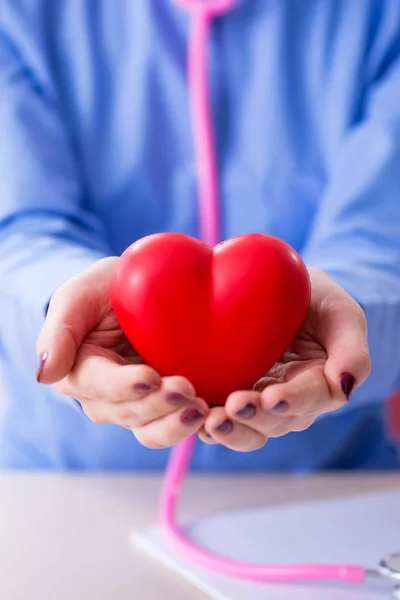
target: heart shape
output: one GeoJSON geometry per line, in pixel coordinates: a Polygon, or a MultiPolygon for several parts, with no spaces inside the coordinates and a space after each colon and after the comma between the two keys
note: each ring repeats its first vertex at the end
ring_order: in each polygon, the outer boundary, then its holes
{"type": "Polygon", "coordinates": [[[248,389],[274,365],[294,339],[306,316],[310,300],[310,283],[307,269],[299,255],[282,240],[262,234],[250,234],[229,239],[212,248],[189,236],[173,233],[150,235],[134,243],[123,253],[116,266],[111,287],[111,299],[115,314],[127,338],[143,359],[163,376],[182,375],[192,382],[198,395],[211,404],[223,405],[231,392],[248,389]]]}

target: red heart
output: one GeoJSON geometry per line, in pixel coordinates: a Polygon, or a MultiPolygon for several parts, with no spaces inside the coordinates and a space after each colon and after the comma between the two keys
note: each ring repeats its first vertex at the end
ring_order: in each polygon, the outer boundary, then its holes
{"type": "Polygon", "coordinates": [[[195,387],[196,393],[210,404],[224,404],[227,397],[232,391],[248,389],[273,366],[291,343],[302,324],[308,309],[310,298],[310,284],[307,269],[298,254],[286,243],[276,238],[261,234],[250,234],[227,240],[212,248],[193,238],[182,234],[168,233],[148,236],[134,243],[123,253],[115,269],[111,293],[113,308],[122,328],[130,342],[143,359],[163,376],[180,375],[187,377],[195,387]]]}

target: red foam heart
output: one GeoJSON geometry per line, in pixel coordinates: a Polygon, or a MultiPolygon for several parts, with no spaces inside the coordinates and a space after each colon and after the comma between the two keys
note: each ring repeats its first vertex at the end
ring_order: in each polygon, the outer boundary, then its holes
{"type": "Polygon", "coordinates": [[[223,404],[230,392],[251,388],[257,380],[265,374],[282,355],[294,338],[306,315],[310,299],[310,284],[307,269],[298,254],[286,243],[276,238],[261,234],[249,234],[227,240],[212,248],[193,238],[180,234],[169,233],[151,235],[132,244],[123,254],[117,264],[112,283],[111,295],[114,311],[126,336],[142,358],[162,375],[183,375],[194,384],[197,394],[211,404],[223,404]]]}

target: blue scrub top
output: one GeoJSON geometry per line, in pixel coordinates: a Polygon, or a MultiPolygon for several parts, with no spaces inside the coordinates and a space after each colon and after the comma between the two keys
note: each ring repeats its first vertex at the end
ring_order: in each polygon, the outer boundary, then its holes
{"type": "MultiPolygon", "coordinates": [[[[13,468],[96,469],[157,469],[163,467],[169,452],[143,449],[129,432],[116,426],[94,425],[70,400],[35,382],[35,344],[49,299],[58,285],[103,256],[118,254],[139,237],[158,231],[180,231],[197,237],[197,178],[188,102],[187,73],[188,15],[169,0],[2,0],[0,28],[0,353],[7,403],[0,425],[0,466],[13,468]]],[[[196,469],[265,469],[314,470],[324,468],[388,468],[397,465],[394,451],[385,439],[383,400],[400,378],[400,3],[393,0],[240,0],[234,10],[213,22],[209,47],[209,72],[221,187],[222,232],[224,238],[255,231],[279,236],[299,250],[307,264],[324,269],[360,302],[367,314],[373,366],[372,374],[345,409],[320,419],[308,431],[269,441],[264,449],[246,455],[198,443],[194,463],[196,469]]]]}

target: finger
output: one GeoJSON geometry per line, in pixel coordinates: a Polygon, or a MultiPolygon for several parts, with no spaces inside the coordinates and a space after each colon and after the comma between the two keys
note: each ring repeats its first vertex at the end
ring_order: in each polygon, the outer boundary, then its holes
{"type": "Polygon", "coordinates": [[[268,375],[263,377],[257,381],[253,388],[255,391],[260,392],[266,387],[270,385],[276,384],[278,380],[277,379],[276,377],[272,377],[268,375]]]}
{"type": "Polygon", "coordinates": [[[191,435],[199,431],[202,426],[209,411],[209,407],[203,399],[196,398],[196,400],[184,408],[160,418],[134,430],[133,432],[135,436],[141,444],[149,448],[158,449],[167,448],[176,445],[191,435]]]}
{"type": "Polygon", "coordinates": [[[256,430],[266,438],[282,436],[291,431],[302,431],[311,425],[315,419],[314,415],[303,414],[299,417],[288,414],[283,415],[279,413],[275,414],[273,410],[266,410],[262,405],[261,398],[261,394],[254,392],[239,391],[230,395],[225,406],[226,413],[231,420],[245,425],[250,428],[256,430]]]}
{"type": "Polygon", "coordinates": [[[236,391],[228,396],[225,406],[225,411],[228,417],[247,424],[251,422],[253,424],[255,419],[260,411],[260,402],[261,394],[257,391],[236,391]]]}
{"type": "Polygon", "coordinates": [[[208,445],[214,445],[218,444],[218,442],[212,438],[212,436],[206,432],[204,426],[199,430],[198,435],[199,439],[204,443],[208,445]]]}
{"type": "Polygon", "coordinates": [[[317,277],[318,282],[313,291],[313,308],[316,318],[316,329],[319,341],[327,349],[328,357],[325,368],[325,376],[328,382],[332,397],[343,397],[348,400],[352,392],[368,377],[370,370],[370,361],[367,337],[367,328],[366,319],[363,311],[353,298],[327,276],[321,278],[320,272],[317,277]]]}
{"type": "Polygon", "coordinates": [[[331,393],[330,388],[324,374],[324,364],[316,366],[299,371],[292,377],[283,383],[267,386],[261,393],[261,401],[260,406],[262,410],[277,417],[294,417],[309,418],[336,410],[342,406],[346,401],[343,395],[333,397],[331,393]]]}
{"type": "Polygon", "coordinates": [[[260,448],[266,444],[266,437],[261,434],[257,431],[238,422],[234,421],[227,416],[224,407],[215,407],[210,412],[205,422],[205,431],[217,442],[233,450],[244,452],[252,451],[260,448]]]}
{"type": "Polygon", "coordinates": [[[315,421],[315,417],[300,417],[288,417],[282,418],[274,417],[269,424],[268,433],[268,438],[274,438],[281,437],[289,433],[296,432],[300,432],[305,430],[309,428],[315,421]]]}
{"type": "Polygon", "coordinates": [[[135,398],[135,400],[121,402],[113,407],[113,412],[116,423],[128,428],[134,429],[139,427],[143,427],[151,422],[167,416],[175,412],[180,412],[183,407],[192,405],[195,398],[194,388],[185,378],[175,376],[162,379],[161,389],[135,398]]]}
{"type": "Polygon", "coordinates": [[[41,357],[39,364],[38,379],[42,383],[48,384],[58,382],[68,374],[74,364],[77,352],[86,334],[95,327],[104,314],[104,310],[110,309],[109,288],[113,270],[117,259],[112,257],[98,262],[89,269],[68,281],[56,290],[50,302],[46,319],[37,342],[37,348],[38,356],[41,357]]]}
{"type": "Polygon", "coordinates": [[[55,385],[56,389],[62,393],[81,401],[90,400],[102,402],[122,402],[142,399],[145,394],[157,391],[161,388],[161,377],[150,367],[143,364],[137,365],[121,364],[116,353],[108,352],[106,356],[85,352],[84,346],[79,353],[75,364],[70,373],[62,381],[55,385]]]}
{"type": "Polygon", "coordinates": [[[56,386],[59,391],[80,401],[87,415],[96,422],[120,424],[125,427],[137,427],[172,412],[194,400],[195,396],[195,390],[189,381],[182,377],[167,377],[162,380],[156,371],[146,365],[123,365],[102,356],[91,355],[80,357],[69,375],[56,386]],[[91,407],[87,404],[95,404],[97,408],[91,407]]]}

